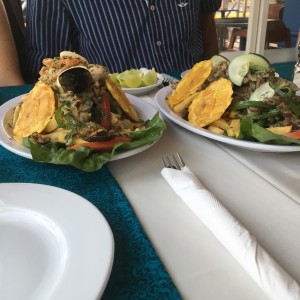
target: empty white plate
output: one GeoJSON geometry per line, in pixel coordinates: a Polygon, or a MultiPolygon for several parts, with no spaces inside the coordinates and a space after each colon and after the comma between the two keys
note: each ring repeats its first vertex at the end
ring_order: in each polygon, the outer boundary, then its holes
{"type": "Polygon", "coordinates": [[[21,183],[2,183],[0,187],[1,192],[0,198],[0,300],[11,300],[28,299],[32,300],[89,299],[99,299],[104,292],[111,270],[114,251],[114,243],[112,233],[106,220],[96,207],[86,200],[78,195],[62,189],[44,185],[21,183]]]}

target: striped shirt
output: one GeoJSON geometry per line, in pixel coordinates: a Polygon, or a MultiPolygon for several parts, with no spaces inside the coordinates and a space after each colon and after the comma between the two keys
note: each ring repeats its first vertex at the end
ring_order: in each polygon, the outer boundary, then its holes
{"type": "Polygon", "coordinates": [[[179,71],[188,69],[197,62],[205,58],[199,22],[199,14],[216,12],[221,4],[221,0],[28,0],[27,9],[27,48],[29,55],[29,69],[32,74],[37,74],[41,67],[42,58],[58,56],[61,51],[66,50],[74,51],[82,55],[91,63],[101,64],[107,66],[111,72],[120,72],[127,69],[144,67],[149,68],[155,67],[157,72],[179,71]]]}

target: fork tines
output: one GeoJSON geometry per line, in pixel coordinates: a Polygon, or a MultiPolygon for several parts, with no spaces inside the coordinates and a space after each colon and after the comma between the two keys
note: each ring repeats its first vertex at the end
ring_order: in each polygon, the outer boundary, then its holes
{"type": "Polygon", "coordinates": [[[172,156],[172,161],[167,155],[164,159],[162,156],[162,160],[164,167],[169,168],[178,169],[176,170],[181,170],[185,165],[185,164],[182,158],[179,153],[176,153],[176,156],[174,153],[172,156]]]}
{"type": "Polygon", "coordinates": [[[163,87],[164,86],[166,86],[170,85],[169,79],[164,78],[162,82],[163,87]]]}
{"type": "Polygon", "coordinates": [[[164,78],[162,82],[163,87],[164,86],[173,85],[173,86],[177,85],[177,82],[176,81],[169,78],[164,78]]]}

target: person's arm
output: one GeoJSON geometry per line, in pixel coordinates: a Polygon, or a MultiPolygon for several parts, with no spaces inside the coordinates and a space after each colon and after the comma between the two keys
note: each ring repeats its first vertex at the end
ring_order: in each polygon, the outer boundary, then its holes
{"type": "Polygon", "coordinates": [[[19,65],[18,56],[10,26],[5,9],[3,2],[0,0],[0,54],[1,52],[0,59],[0,86],[20,85],[25,83],[22,77],[19,65]]]}
{"type": "Polygon", "coordinates": [[[218,43],[215,22],[214,18],[215,14],[214,13],[211,13],[207,14],[200,14],[199,20],[202,32],[202,35],[204,48],[208,58],[210,58],[214,55],[215,55],[219,54],[218,43]]]}

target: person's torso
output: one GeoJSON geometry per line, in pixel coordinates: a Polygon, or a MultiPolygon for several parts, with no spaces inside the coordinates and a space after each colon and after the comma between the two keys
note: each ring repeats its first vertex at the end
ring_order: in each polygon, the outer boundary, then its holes
{"type": "Polygon", "coordinates": [[[70,13],[75,23],[74,30],[77,31],[80,50],[91,62],[109,65],[110,71],[119,71],[123,69],[155,66],[158,71],[177,70],[186,68],[203,58],[203,51],[200,27],[198,21],[202,1],[180,0],[133,0],[129,1],[119,0],[102,1],[98,0],[88,1],[88,6],[85,1],[63,0],[64,4],[70,13]]]}

